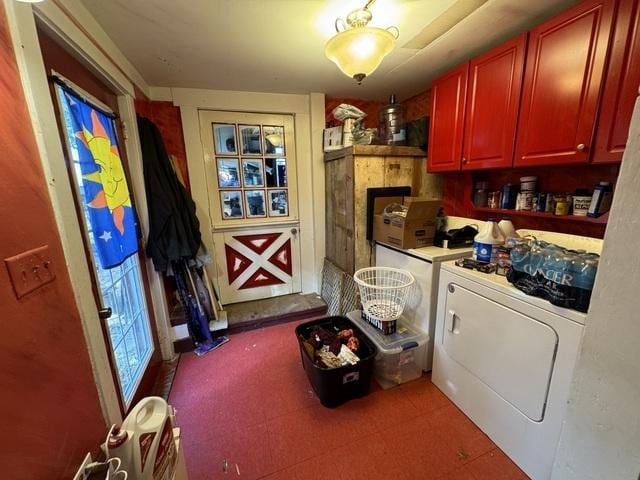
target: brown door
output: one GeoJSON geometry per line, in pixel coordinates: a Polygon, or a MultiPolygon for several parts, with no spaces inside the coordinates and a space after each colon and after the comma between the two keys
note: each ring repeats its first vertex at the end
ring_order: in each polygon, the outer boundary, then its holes
{"type": "Polygon", "coordinates": [[[80,172],[78,157],[77,136],[70,118],[70,114],[62,99],[62,89],[53,79],[54,73],[64,78],[72,89],[77,89],[80,96],[103,111],[111,111],[116,118],[102,117],[101,122],[110,123],[116,134],[110,146],[120,156],[129,186],[126,154],[122,142],[122,127],[117,117],[118,110],[117,97],[107,86],[43,32],[39,30],[39,39],[47,73],[52,76],[51,91],[58,118],[58,123],[69,172],[69,180],[73,188],[77,213],[85,245],[85,254],[92,277],[92,289],[98,306],[106,345],[109,352],[114,381],[120,394],[120,404],[123,415],[141,398],[151,394],[161,360],[146,273],[144,266],[144,250],[140,241],[137,253],[130,256],[121,264],[111,268],[103,268],[98,260],[96,242],[108,241],[107,237],[100,237],[100,232],[93,233],[87,205],[91,199],[85,198],[86,192],[82,184],[88,180],[80,172]]]}

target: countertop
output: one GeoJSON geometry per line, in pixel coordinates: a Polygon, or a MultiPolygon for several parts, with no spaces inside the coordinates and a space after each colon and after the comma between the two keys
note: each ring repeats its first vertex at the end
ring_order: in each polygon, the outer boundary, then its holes
{"type": "Polygon", "coordinates": [[[431,262],[440,262],[455,259],[462,256],[467,257],[472,255],[472,247],[464,248],[451,249],[434,246],[430,246],[414,249],[402,249],[377,241],[376,243],[387,248],[431,262]]]}
{"type": "Polygon", "coordinates": [[[496,275],[495,273],[488,274],[473,270],[456,266],[454,261],[447,261],[442,264],[442,269],[482,284],[499,292],[538,307],[542,309],[566,318],[580,324],[584,325],[587,314],[572,309],[555,306],[545,299],[526,294],[509,283],[505,276],[496,275]]]}

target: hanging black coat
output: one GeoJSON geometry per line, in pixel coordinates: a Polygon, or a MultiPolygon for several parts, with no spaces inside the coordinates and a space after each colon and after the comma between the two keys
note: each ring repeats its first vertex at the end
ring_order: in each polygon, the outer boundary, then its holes
{"type": "Polygon", "coordinates": [[[150,225],[146,249],[147,256],[153,259],[155,271],[166,271],[172,261],[188,258],[195,258],[201,243],[201,235],[195,211],[195,204],[178,179],[172,167],[159,131],[148,118],[138,117],[138,124],[143,160],[144,176],[150,225]]]}

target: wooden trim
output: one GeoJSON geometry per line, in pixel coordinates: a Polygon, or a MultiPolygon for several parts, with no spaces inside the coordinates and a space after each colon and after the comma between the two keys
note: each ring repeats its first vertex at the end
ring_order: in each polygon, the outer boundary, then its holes
{"type": "MultiPolygon", "coordinates": [[[[253,321],[243,322],[236,325],[232,325],[226,330],[217,331],[216,333],[226,335],[235,334],[257,329],[321,316],[326,315],[327,306],[320,306],[301,312],[293,312],[275,316],[268,317],[253,321]]],[[[186,353],[194,350],[193,342],[190,337],[186,337],[173,342],[176,353],[186,353]]]]}
{"type": "Polygon", "coordinates": [[[105,57],[134,87],[138,84],[126,73],[107,51],[91,34],[85,27],[69,10],[60,0],[51,0],[54,5],[58,7],[63,14],[83,33],[86,37],[105,57]]]}
{"type": "Polygon", "coordinates": [[[363,155],[411,157],[418,157],[422,158],[426,157],[426,152],[418,147],[398,146],[376,145],[354,145],[343,149],[327,152],[324,155],[325,162],[335,160],[350,155],[363,155]]]}

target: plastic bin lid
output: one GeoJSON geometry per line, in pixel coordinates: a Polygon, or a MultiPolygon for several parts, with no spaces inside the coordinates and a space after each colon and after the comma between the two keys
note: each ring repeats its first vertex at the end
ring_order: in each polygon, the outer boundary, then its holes
{"type": "Polygon", "coordinates": [[[400,317],[397,321],[396,333],[385,335],[367,322],[362,319],[360,310],[347,313],[347,317],[357,325],[362,331],[376,346],[379,350],[386,354],[392,354],[396,353],[423,345],[427,342],[429,338],[428,334],[419,330],[403,317],[400,317]]]}

